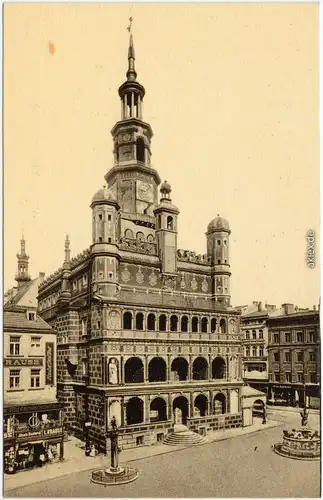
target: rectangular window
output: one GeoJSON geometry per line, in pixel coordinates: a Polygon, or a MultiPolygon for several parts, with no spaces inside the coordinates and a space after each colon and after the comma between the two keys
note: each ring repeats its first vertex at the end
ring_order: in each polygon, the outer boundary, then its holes
{"type": "Polygon", "coordinates": [[[280,358],[279,352],[275,352],[274,355],[274,360],[275,362],[279,362],[280,358]]]}
{"type": "Polygon", "coordinates": [[[259,330],[259,339],[263,339],[263,330],[259,330]]]}
{"type": "Polygon", "coordinates": [[[285,381],[287,382],[291,382],[291,374],[290,372],[286,372],[285,375],[285,381]]]}
{"type": "Polygon", "coordinates": [[[250,355],[250,349],[248,346],[246,349],[246,356],[249,357],[250,355]]]}
{"type": "Polygon", "coordinates": [[[257,338],[256,332],[254,329],[252,332],[252,338],[255,339],[257,338]]]}
{"type": "Polygon", "coordinates": [[[304,374],[302,372],[298,372],[297,375],[297,381],[301,383],[303,383],[304,379],[304,374]]]}
{"type": "Polygon", "coordinates": [[[10,355],[20,355],[20,338],[18,335],[17,337],[11,336],[10,339],[10,355]]]}
{"type": "Polygon", "coordinates": [[[310,382],[313,383],[317,383],[317,378],[316,373],[310,373],[310,382]]]}
{"type": "Polygon", "coordinates": [[[157,442],[161,443],[162,441],[163,443],[164,435],[163,433],[157,433],[157,442]]]}
{"type": "Polygon", "coordinates": [[[314,331],[310,331],[312,332],[309,332],[309,341],[311,342],[315,342],[316,340],[316,335],[314,331]]]}
{"type": "Polygon", "coordinates": [[[257,349],[258,348],[254,347],[252,349],[252,355],[253,357],[257,357],[257,349]]]}
{"type": "Polygon", "coordinates": [[[111,221],[111,214],[108,214],[108,221],[111,221]]]}
{"type": "Polygon", "coordinates": [[[264,351],[263,347],[259,347],[259,356],[262,357],[264,356],[264,351]]]}
{"type": "Polygon", "coordinates": [[[297,332],[297,342],[302,342],[304,341],[303,332],[297,332]]]}
{"type": "Polygon", "coordinates": [[[246,339],[249,340],[250,339],[250,335],[249,331],[246,331],[246,339]]]}
{"type": "Polygon", "coordinates": [[[31,369],[31,379],[30,384],[31,388],[39,388],[40,386],[40,370],[38,369],[31,369]]]}
{"type": "Polygon", "coordinates": [[[28,320],[31,321],[35,321],[36,319],[36,313],[34,312],[28,312],[28,320]]]}
{"type": "Polygon", "coordinates": [[[291,335],[290,333],[286,333],[285,336],[285,341],[286,343],[290,343],[291,341],[291,335]]]}
{"type": "Polygon", "coordinates": [[[31,348],[37,350],[35,349],[40,349],[41,343],[41,337],[31,337],[31,348]]]}
{"type": "Polygon", "coordinates": [[[136,445],[138,446],[143,445],[144,441],[144,436],[137,436],[136,439],[136,445]]]}
{"type": "Polygon", "coordinates": [[[20,370],[16,370],[16,369],[14,370],[10,370],[9,379],[9,383],[10,389],[16,389],[20,387],[20,370]]]}
{"type": "Polygon", "coordinates": [[[291,360],[291,355],[290,351],[286,351],[285,354],[285,360],[286,362],[290,362],[291,360]]]}
{"type": "Polygon", "coordinates": [[[273,343],[279,343],[279,334],[273,334],[273,343]]]}
{"type": "Polygon", "coordinates": [[[280,382],[280,376],[279,372],[275,372],[274,375],[274,381],[276,382],[280,382]]]}
{"type": "Polygon", "coordinates": [[[303,362],[303,352],[297,352],[297,361],[299,362],[303,362]]]}
{"type": "Polygon", "coordinates": [[[316,353],[314,352],[310,352],[309,355],[309,361],[311,362],[315,362],[316,360],[316,353]]]}

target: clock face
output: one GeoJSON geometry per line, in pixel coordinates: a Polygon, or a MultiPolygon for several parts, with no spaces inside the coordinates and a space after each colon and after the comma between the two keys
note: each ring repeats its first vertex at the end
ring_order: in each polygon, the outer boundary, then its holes
{"type": "Polygon", "coordinates": [[[153,202],[153,188],[152,184],[142,181],[137,181],[136,189],[137,193],[137,199],[143,201],[145,201],[151,203],[153,202]]]}

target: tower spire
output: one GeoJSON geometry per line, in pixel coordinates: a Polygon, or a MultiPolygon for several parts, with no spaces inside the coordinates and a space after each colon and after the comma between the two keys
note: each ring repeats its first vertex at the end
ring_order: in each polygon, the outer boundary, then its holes
{"type": "Polygon", "coordinates": [[[18,288],[19,288],[26,282],[30,280],[30,275],[29,277],[28,271],[29,255],[26,254],[26,243],[24,238],[24,234],[22,232],[22,237],[20,241],[20,253],[17,253],[17,273],[15,278],[18,284],[18,288]]]}
{"type": "Polygon", "coordinates": [[[137,76],[137,74],[135,70],[135,53],[133,41],[133,36],[131,31],[132,27],[133,18],[131,16],[129,19],[130,23],[126,30],[128,30],[130,35],[129,39],[128,58],[128,63],[127,80],[130,81],[135,81],[137,76]]]}
{"type": "Polygon", "coordinates": [[[66,263],[70,262],[70,242],[69,235],[66,235],[65,242],[65,256],[64,263],[66,263]]]}

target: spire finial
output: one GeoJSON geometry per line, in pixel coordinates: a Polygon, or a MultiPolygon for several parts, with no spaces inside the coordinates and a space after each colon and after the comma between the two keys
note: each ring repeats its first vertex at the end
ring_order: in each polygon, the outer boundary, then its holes
{"type": "Polygon", "coordinates": [[[66,235],[65,242],[65,262],[70,262],[70,242],[69,235],[66,235]]]}
{"type": "Polygon", "coordinates": [[[128,64],[127,79],[130,80],[135,81],[137,76],[137,74],[135,70],[135,54],[133,42],[132,27],[133,18],[131,16],[129,19],[130,24],[127,28],[127,29],[130,35],[129,43],[128,56],[128,64]]]}

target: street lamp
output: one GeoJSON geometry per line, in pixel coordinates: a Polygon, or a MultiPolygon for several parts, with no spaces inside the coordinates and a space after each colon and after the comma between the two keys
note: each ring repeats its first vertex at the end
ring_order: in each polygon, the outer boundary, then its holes
{"type": "Polygon", "coordinates": [[[91,427],[91,421],[85,421],[84,425],[85,443],[85,456],[89,456],[91,451],[91,448],[89,436],[89,430],[91,427]]]}

